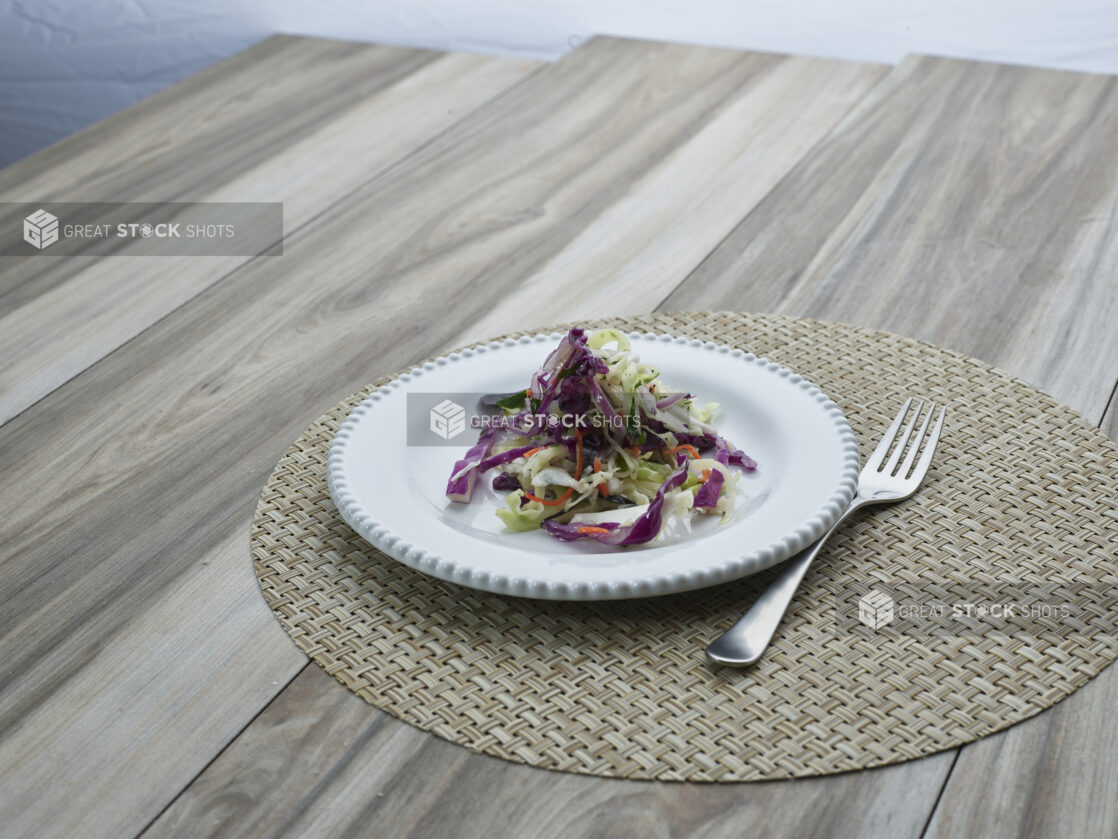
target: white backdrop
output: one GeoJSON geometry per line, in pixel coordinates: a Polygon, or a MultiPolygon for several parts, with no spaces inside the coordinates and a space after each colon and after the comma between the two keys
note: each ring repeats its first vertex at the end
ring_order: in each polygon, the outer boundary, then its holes
{"type": "Polygon", "coordinates": [[[446,49],[556,58],[595,32],[772,51],[893,62],[909,51],[1118,74],[1118,0],[832,0],[555,0],[520,3],[508,0],[288,0],[0,0],[0,165],[14,161],[277,31],[446,49]]]}

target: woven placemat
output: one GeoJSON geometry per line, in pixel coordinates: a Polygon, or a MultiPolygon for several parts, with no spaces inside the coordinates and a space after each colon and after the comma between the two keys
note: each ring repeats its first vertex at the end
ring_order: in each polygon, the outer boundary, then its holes
{"type": "Polygon", "coordinates": [[[922,395],[950,405],[949,420],[925,487],[907,503],[877,508],[846,523],[816,562],[765,659],[749,671],[714,669],[703,660],[702,648],[728,626],[777,572],[773,570],[715,589],[634,601],[582,603],[536,601],[477,592],[426,576],[374,550],[340,520],[324,480],[329,442],[344,417],[382,380],[335,406],[311,426],[281,458],[259,501],[251,539],[255,566],[266,600],[300,648],[365,700],[413,725],[477,751],[540,767],[615,777],[699,781],[757,780],[833,773],[917,758],[985,736],[1046,709],[1088,681],[1118,655],[1118,572],[1118,449],[1071,409],[1001,371],[953,352],[868,329],[772,315],[686,313],[615,319],[586,325],[689,336],[754,352],[804,374],[840,404],[859,438],[863,458],[906,395],[922,395]],[[894,619],[873,629],[859,621],[859,600],[875,591],[868,623],[880,624],[883,594],[893,603],[894,619]]]}

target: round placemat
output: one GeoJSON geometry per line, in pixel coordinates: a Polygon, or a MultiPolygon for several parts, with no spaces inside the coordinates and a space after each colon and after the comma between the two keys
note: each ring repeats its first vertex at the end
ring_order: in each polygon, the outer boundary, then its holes
{"type": "Polygon", "coordinates": [[[1118,656],[1118,448],[1070,408],[1002,371],[948,350],[875,330],[776,315],[681,312],[583,323],[692,337],[754,352],[805,375],[840,405],[859,439],[863,461],[903,400],[912,394],[949,405],[948,417],[931,472],[917,496],[905,502],[864,512],[838,530],[812,568],[764,660],[747,671],[714,668],[704,661],[703,647],[733,623],[779,569],[714,588],[641,600],[584,603],[541,601],[483,593],[425,576],[369,546],[341,520],[326,489],[327,447],[341,422],[384,378],[336,405],[316,421],[283,455],[260,497],[251,534],[254,564],[265,598],[297,645],[349,688],[399,719],[479,752],[549,769],[628,778],[699,781],[759,780],[833,773],[907,760],[970,742],[1034,715],[1079,688],[1118,656]]]}

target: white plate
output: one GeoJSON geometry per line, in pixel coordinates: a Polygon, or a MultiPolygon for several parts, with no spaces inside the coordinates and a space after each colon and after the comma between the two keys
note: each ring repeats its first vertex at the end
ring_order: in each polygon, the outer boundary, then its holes
{"type": "Polygon", "coordinates": [[[328,472],[329,490],[344,520],[379,550],[423,572],[459,584],[497,593],[551,599],[592,600],[630,598],[696,589],[755,573],[794,554],[829,529],[854,496],[859,466],[857,444],[842,411],[818,389],[795,373],[751,354],[708,343],[669,336],[631,334],[634,349],[671,387],[695,394],[700,403],[719,401],[723,410],[715,422],[723,436],[759,462],[756,472],[741,474],[734,516],[724,525],[712,517],[696,517],[691,533],[642,546],[613,547],[586,540],[562,543],[543,532],[515,533],[506,530],[494,512],[506,494],[491,490],[491,472],[479,478],[471,504],[451,503],[443,494],[454,463],[475,440],[478,432],[466,429],[460,446],[407,446],[406,441],[407,393],[464,392],[510,392],[526,387],[530,377],[562,337],[554,334],[492,343],[443,357],[401,376],[365,399],[344,422],[331,445],[328,472]]]}

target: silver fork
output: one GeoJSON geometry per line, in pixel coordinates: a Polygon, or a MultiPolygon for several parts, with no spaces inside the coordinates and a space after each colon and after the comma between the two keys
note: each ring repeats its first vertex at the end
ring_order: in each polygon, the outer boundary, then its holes
{"type": "Polygon", "coordinates": [[[899,439],[898,432],[913,402],[911,398],[906,401],[866,463],[860,475],[857,493],[846,510],[822,537],[786,563],[780,575],[735,624],[706,648],[708,660],[720,665],[742,667],[754,664],[762,657],[809,567],[829,537],[854,511],[871,504],[893,503],[908,498],[916,491],[928,471],[944,422],[945,408],[941,406],[930,435],[928,430],[936,405],[931,403],[903,461],[901,459],[924,406],[919,401],[899,439]],[[897,443],[887,461],[886,457],[895,439],[897,443]],[[916,461],[922,443],[924,451],[916,461]]]}

